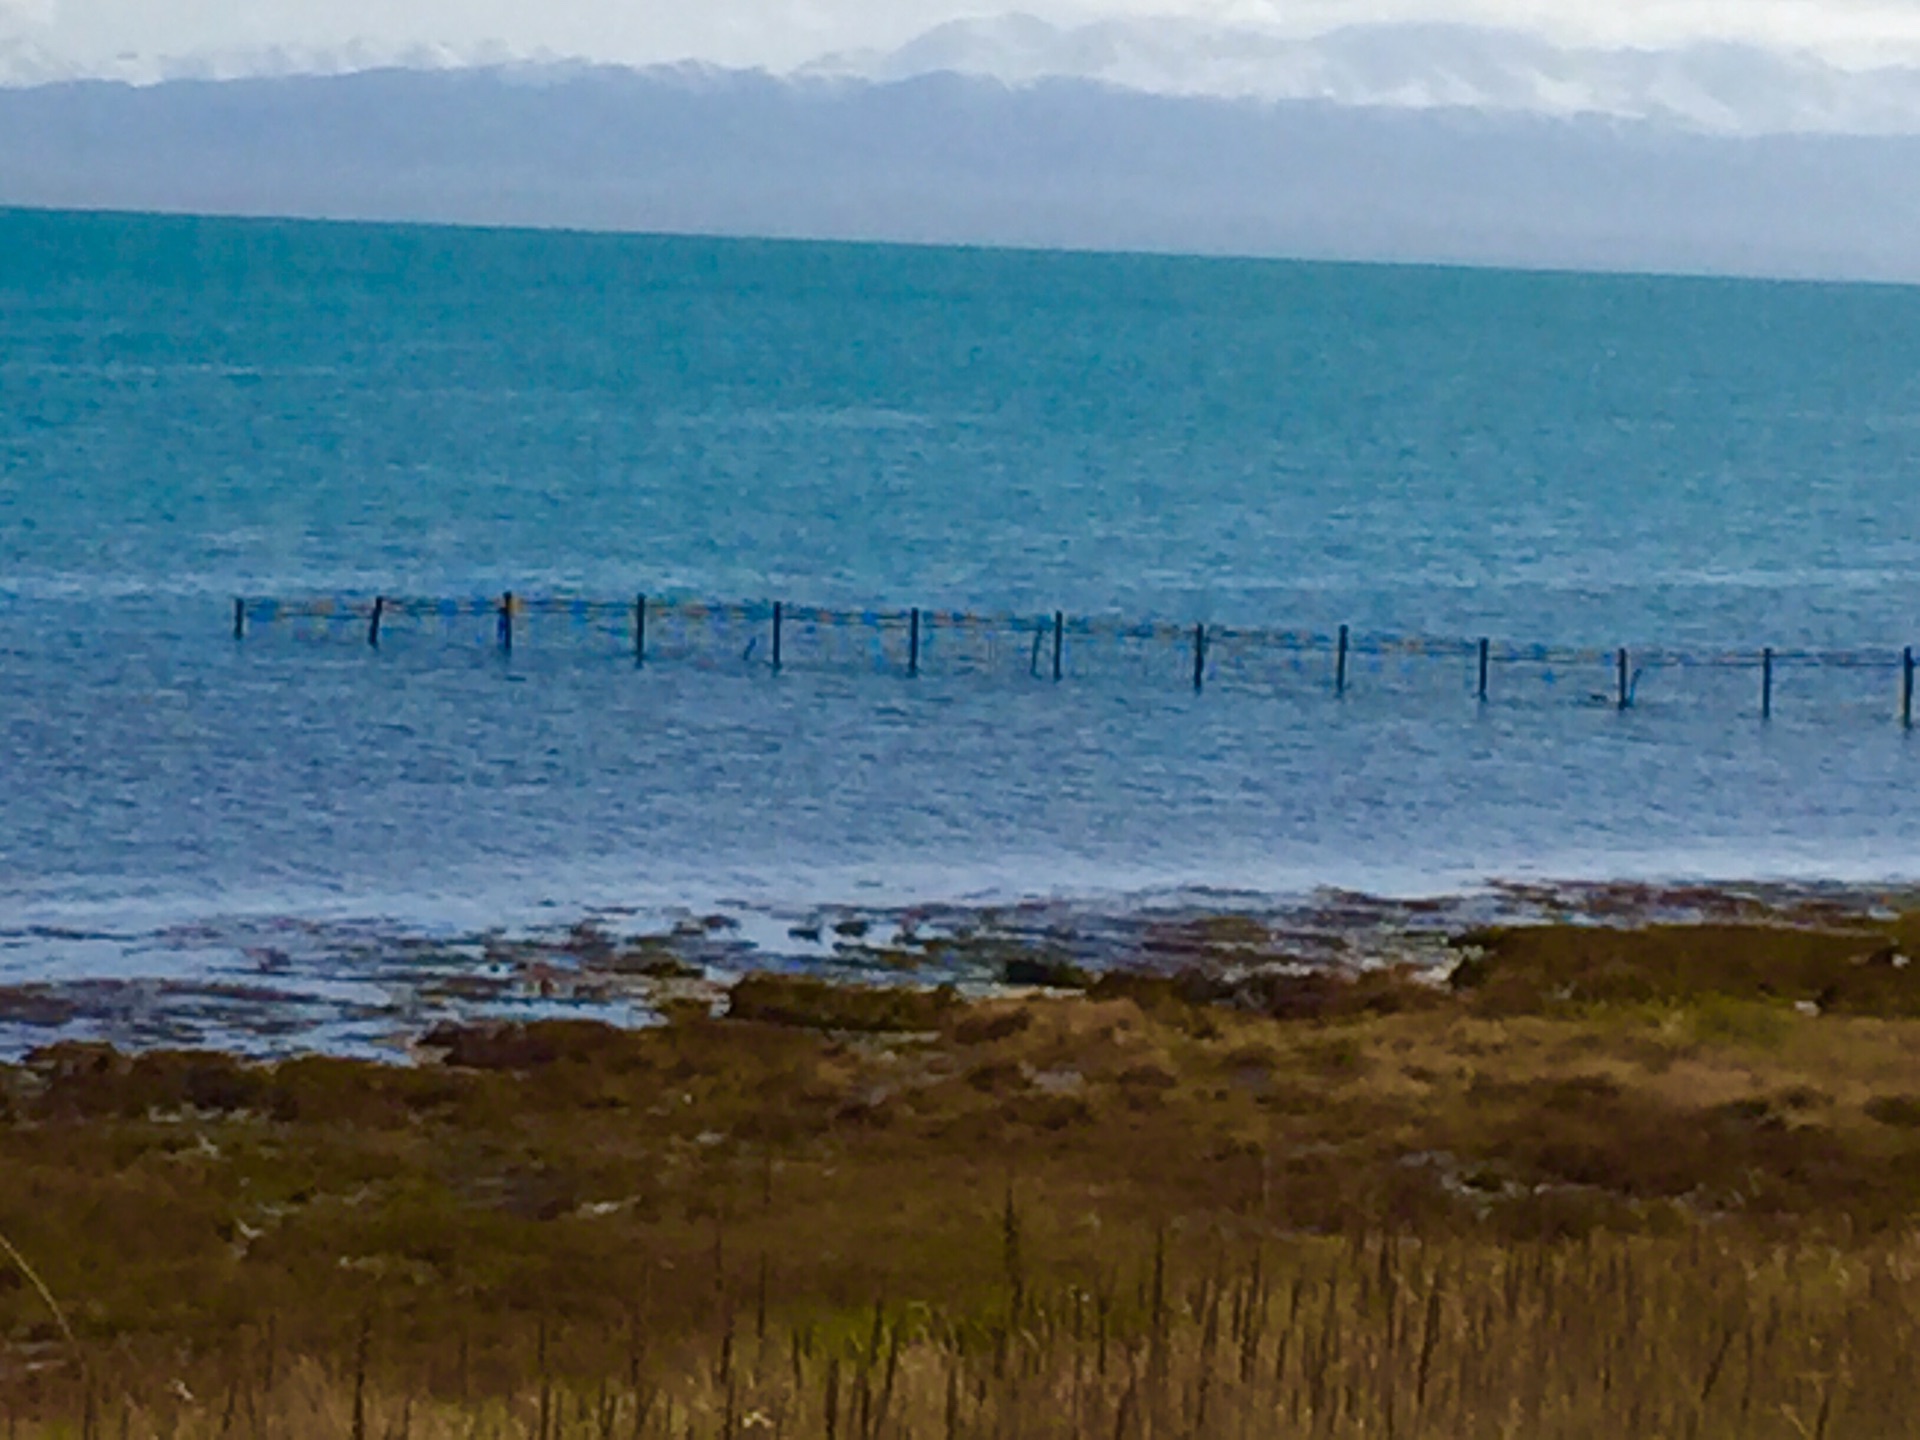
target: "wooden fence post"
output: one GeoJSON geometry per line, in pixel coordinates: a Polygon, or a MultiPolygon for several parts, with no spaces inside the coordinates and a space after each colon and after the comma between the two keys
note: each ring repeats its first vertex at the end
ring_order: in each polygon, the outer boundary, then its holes
{"type": "Polygon", "coordinates": [[[783,602],[774,601],[772,612],[772,667],[777,673],[782,666],[783,614],[783,602]]]}
{"type": "Polygon", "coordinates": [[[1053,680],[1059,682],[1063,676],[1064,612],[1056,611],[1054,617],[1053,640],[1053,680]]]}
{"type": "Polygon", "coordinates": [[[368,643],[370,648],[379,649],[381,628],[385,604],[384,597],[376,596],[373,603],[368,630],[368,643]]]}
{"type": "Polygon", "coordinates": [[[236,597],[233,603],[233,639],[242,640],[245,636],[246,610],[246,603],[243,597],[236,597]]]}
{"type": "Polygon", "coordinates": [[[921,629],[921,611],[916,607],[910,611],[909,652],[908,678],[917,678],[919,671],[919,660],[921,629]]]}
{"type": "Polygon", "coordinates": [[[1913,648],[1909,646],[1903,650],[1902,665],[1902,723],[1904,728],[1912,728],[1912,717],[1915,671],[1915,662],[1913,648]]]}
{"type": "Polygon", "coordinates": [[[1207,642],[1205,625],[1197,622],[1194,631],[1193,673],[1193,687],[1196,693],[1202,692],[1204,685],[1207,642]]]}
{"type": "Polygon", "coordinates": [[[1484,702],[1488,699],[1489,689],[1490,643],[1489,638],[1483,637],[1478,641],[1478,678],[1477,697],[1479,701],[1484,702]]]}
{"type": "Polygon", "coordinates": [[[1773,673],[1774,652],[1771,647],[1765,647],[1762,654],[1762,695],[1761,718],[1765,720],[1771,719],[1772,707],[1773,673]]]}
{"type": "Polygon", "coordinates": [[[1347,686],[1347,675],[1350,634],[1348,625],[1343,623],[1338,629],[1336,652],[1336,696],[1343,696],[1347,686]]]}
{"type": "Polygon", "coordinates": [[[1629,652],[1624,646],[1617,650],[1616,658],[1617,678],[1617,709],[1623,711],[1629,708],[1630,701],[1628,672],[1629,652]]]}
{"type": "Polygon", "coordinates": [[[644,666],[646,647],[647,596],[643,592],[636,596],[634,612],[634,651],[636,666],[644,666]]]}
{"type": "Polygon", "coordinates": [[[505,591],[501,597],[498,616],[498,635],[499,647],[503,653],[511,654],[513,646],[513,614],[515,597],[513,591],[505,591]]]}

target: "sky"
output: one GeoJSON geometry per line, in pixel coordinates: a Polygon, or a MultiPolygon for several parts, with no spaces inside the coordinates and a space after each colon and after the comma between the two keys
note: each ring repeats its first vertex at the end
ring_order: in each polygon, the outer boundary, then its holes
{"type": "Polygon", "coordinates": [[[1012,0],[1004,5],[956,0],[245,0],[0,0],[0,40],[93,72],[133,59],[153,60],[285,48],[323,52],[359,45],[385,59],[415,48],[444,60],[564,57],[636,64],[695,59],[726,65],[785,69],[834,50],[893,47],[945,20],[1015,8],[1061,24],[1142,15],[1173,16],[1308,35],[1346,24],[1411,20],[1460,22],[1526,29],[1562,42],[1661,48],[1701,40],[1728,40],[1811,51],[1850,68],[1920,59],[1920,0],[1564,0],[1551,6],[1535,0],[1012,0]]]}

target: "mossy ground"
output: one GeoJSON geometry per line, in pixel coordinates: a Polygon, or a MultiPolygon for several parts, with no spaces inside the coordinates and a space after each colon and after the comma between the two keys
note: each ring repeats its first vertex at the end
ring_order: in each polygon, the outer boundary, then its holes
{"type": "MultiPolygon", "coordinates": [[[[1627,931],[1550,928],[1473,937],[1454,987],[1396,971],[1355,977],[1107,977],[1089,989],[966,1002],[947,992],[861,992],[769,977],[742,986],[738,1013],[628,1033],[581,1022],[441,1032],[426,1062],[406,1068],[316,1057],[253,1065],[223,1055],[56,1046],[0,1073],[0,1228],[38,1268],[92,1354],[138,1385],[201,1377],[272,1351],[338,1363],[375,1324],[381,1367],[425,1396],[504,1395],[550,1367],[587,1379],[770,1324],[857,1341],[876,1306],[931,1307],[954,1324],[1005,1314],[1010,1282],[1032,1295],[1117,1294],[1159,1244],[1189,1274],[1262,1246],[1422,1245],[1474,1268],[1566,1246],[1716,1246],[1732,1272],[1802,1253],[1886,1255],[1903,1245],[1920,1208],[1920,982],[1902,960],[1903,932],[1724,926],[1627,931]]],[[[16,1270],[0,1265],[0,1395],[15,1405],[70,1406],[80,1382],[41,1299],[16,1270]]]]}

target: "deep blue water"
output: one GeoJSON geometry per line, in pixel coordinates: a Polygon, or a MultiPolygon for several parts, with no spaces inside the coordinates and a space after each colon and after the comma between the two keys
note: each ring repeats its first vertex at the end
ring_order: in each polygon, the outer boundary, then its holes
{"type": "Polygon", "coordinates": [[[1920,876],[1919,749],[1897,723],[1894,672],[1783,670],[1772,723],[1759,723],[1749,672],[1649,674],[1627,713],[1594,702],[1606,672],[1501,690],[1479,707],[1461,675],[1365,667],[1340,701],[1310,665],[1270,683],[1208,689],[1086,672],[1058,686],[1005,677],[622,664],[617,645],[527,646],[506,664],[479,642],[389,647],[227,633],[230,596],[321,592],[674,594],[1416,632],[1613,647],[1899,646],[1920,640],[1920,291],[1890,288],[0,212],[0,975],[197,971],[241,916],[360,920],[430,928],[554,922],[594,905],[774,905],[1051,894],[1122,896],[1179,887],[1455,889],[1495,875],[1920,876]]]}

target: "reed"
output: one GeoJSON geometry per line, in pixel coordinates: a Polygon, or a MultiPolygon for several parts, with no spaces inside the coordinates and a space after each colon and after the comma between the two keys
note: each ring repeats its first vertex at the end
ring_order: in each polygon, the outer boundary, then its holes
{"type": "Polygon", "coordinates": [[[205,1355],[183,1373],[111,1365],[105,1399],[82,1407],[47,1374],[34,1400],[15,1382],[6,1425],[14,1440],[68,1440],[105,1435],[172,1440],[674,1440],[768,1436],[839,1440],[951,1437],[955,1440],[1147,1440],[1151,1437],[1564,1437],[1872,1437],[1908,1435],[1919,1390],[1910,1361],[1920,1307],[1920,1248],[1910,1239],[1839,1255],[1829,1249],[1745,1243],[1700,1235],[1668,1241],[1603,1237],[1543,1244],[1417,1243],[1397,1235],[1357,1233],[1338,1241],[1268,1240],[1235,1248],[1222,1236],[1211,1264],[1177,1268],[1157,1240],[1130,1256],[1133,1278],[1098,1304],[1078,1287],[1030,1293],[996,1313],[877,1301],[860,1326],[798,1325],[745,1346],[729,1318],[713,1334],[657,1356],[629,1348],[627,1364],[608,1366],[611,1336],[542,1325],[531,1371],[480,1396],[466,1396],[381,1354],[382,1320],[370,1318],[352,1357],[338,1367],[308,1356],[267,1363],[256,1342],[205,1355]]]}

